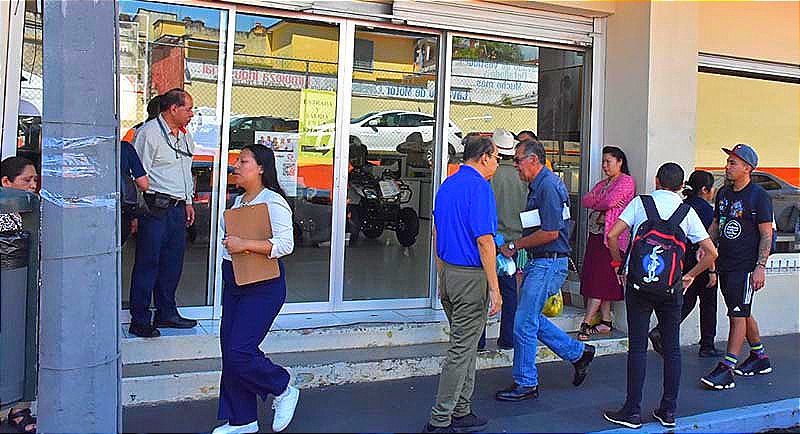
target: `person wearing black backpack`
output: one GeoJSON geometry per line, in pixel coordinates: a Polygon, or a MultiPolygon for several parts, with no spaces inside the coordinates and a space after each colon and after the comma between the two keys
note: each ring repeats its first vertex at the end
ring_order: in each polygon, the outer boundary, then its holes
{"type": "Polygon", "coordinates": [[[651,314],[655,311],[662,336],[664,355],[664,390],[659,408],[653,411],[653,416],[665,427],[675,427],[675,412],[681,372],[681,357],[679,345],[679,335],[683,294],[697,276],[712,265],[717,255],[716,249],[696,212],[683,202],[678,193],[683,187],[684,171],[676,163],[665,163],[658,170],[655,181],[656,189],[649,195],[642,195],[633,199],[623,211],[609,233],[608,241],[612,259],[611,264],[625,289],[629,343],[627,367],[627,398],[621,410],[603,412],[608,421],[631,428],[641,428],[641,410],[642,390],[646,373],[646,357],[651,314]],[[684,274],[681,270],[688,242],[698,245],[702,252],[698,264],[684,274]],[[619,235],[633,227],[627,261],[624,265],[618,246],[619,235]]]}
{"type": "MultiPolygon", "coordinates": [[[[717,270],[709,269],[698,276],[684,294],[681,318],[681,322],[686,319],[693,310],[699,299],[700,321],[700,336],[698,356],[702,358],[716,358],[726,354],[715,347],[715,342],[717,322],[717,270]]],[[[714,177],[712,173],[702,170],[695,170],[690,176],[683,193],[686,198],[684,202],[692,207],[697,213],[707,230],[711,227],[713,219],[714,209],[710,203],[714,197],[714,177]]],[[[696,254],[698,250],[698,246],[691,244],[683,266],[684,271],[690,270],[697,263],[696,254]]],[[[656,327],[651,330],[649,337],[654,349],[657,353],[662,354],[660,330],[656,327]]]]}
{"type": "Polygon", "coordinates": [[[726,179],[732,185],[724,186],[717,192],[714,220],[710,229],[711,236],[718,242],[720,254],[718,264],[720,289],[727,305],[730,324],[727,348],[727,353],[711,373],[701,378],[701,383],[713,391],[735,388],[734,374],[742,376],[764,375],[772,372],[772,366],[761,341],[757,321],[750,315],[754,293],[764,287],[766,264],[770,253],[774,248],[775,239],[773,210],[770,197],[764,189],[751,181],[751,172],[757,167],[758,157],[755,151],[747,144],[736,144],[733,149],[721,149],[728,155],[725,172],[726,179]],[[749,357],[737,367],[737,358],[746,337],[751,349],[749,357]]]}

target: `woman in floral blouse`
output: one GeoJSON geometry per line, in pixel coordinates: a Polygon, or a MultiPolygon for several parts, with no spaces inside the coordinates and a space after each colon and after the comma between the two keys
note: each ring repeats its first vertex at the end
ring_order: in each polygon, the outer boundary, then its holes
{"type": "MultiPolygon", "coordinates": [[[[582,205],[589,209],[589,236],[583,263],[581,279],[581,292],[586,300],[586,312],[578,334],[579,340],[587,340],[594,334],[607,334],[612,331],[611,310],[611,302],[623,300],[623,290],[611,266],[611,257],[607,241],[607,236],[616,219],[635,195],[635,182],[629,173],[626,156],[620,148],[606,145],[603,149],[602,169],[606,177],[597,183],[592,190],[583,197],[582,205]],[[599,310],[602,316],[600,323],[593,326],[589,325],[599,310]]],[[[626,231],[619,238],[619,244],[624,252],[630,236],[626,231]]]]}

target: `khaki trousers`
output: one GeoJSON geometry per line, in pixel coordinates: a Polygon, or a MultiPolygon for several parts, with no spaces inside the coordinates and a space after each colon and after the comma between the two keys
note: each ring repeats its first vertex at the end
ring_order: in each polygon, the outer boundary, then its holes
{"type": "Polygon", "coordinates": [[[441,372],[435,404],[431,412],[430,424],[439,427],[450,426],[453,417],[463,417],[470,413],[475,380],[477,345],[487,321],[488,297],[487,282],[482,268],[461,267],[445,263],[443,270],[439,275],[442,304],[450,325],[450,344],[441,372]]]}

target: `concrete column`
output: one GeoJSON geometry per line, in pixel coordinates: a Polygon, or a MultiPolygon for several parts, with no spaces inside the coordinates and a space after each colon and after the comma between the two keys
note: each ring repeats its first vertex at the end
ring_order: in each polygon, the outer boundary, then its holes
{"type": "Polygon", "coordinates": [[[693,167],[694,160],[697,81],[697,8],[694,2],[616,2],[616,14],[608,18],[604,128],[605,144],[622,146],[628,156],[632,174],[636,179],[638,192],[648,191],[654,188],[654,177],[659,166],[668,161],[678,162],[689,174],[693,167]]]}
{"type": "MultiPolygon", "coordinates": [[[[615,13],[608,18],[607,35],[606,78],[604,116],[604,144],[621,146],[628,158],[631,175],[636,179],[637,193],[652,191],[655,175],[660,165],[669,161],[678,163],[684,168],[687,178],[693,169],[695,156],[695,128],[697,91],[698,15],[696,2],[616,2],[615,13]]],[[[617,303],[614,308],[616,313],[615,327],[626,329],[625,303],[617,303]]]]}
{"type": "Polygon", "coordinates": [[[117,51],[117,2],[85,0],[44,0],[44,90],[42,169],[42,231],[38,402],[39,432],[118,432],[121,426],[119,336],[120,283],[119,279],[118,200],[119,161],[117,51]]]}

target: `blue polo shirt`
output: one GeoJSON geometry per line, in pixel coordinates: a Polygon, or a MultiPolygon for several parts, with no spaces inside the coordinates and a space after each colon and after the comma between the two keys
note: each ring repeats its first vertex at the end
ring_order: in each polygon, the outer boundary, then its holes
{"type": "Polygon", "coordinates": [[[487,234],[495,235],[497,228],[497,215],[494,195],[489,182],[475,169],[467,165],[462,165],[457,172],[446,179],[438,190],[433,212],[436,231],[436,244],[437,254],[440,259],[452,265],[471,267],[482,267],[476,239],[487,234]]]}
{"type": "Polygon", "coordinates": [[[531,249],[534,255],[549,253],[569,253],[571,249],[569,243],[569,221],[564,219],[564,207],[569,208],[569,197],[568,192],[561,178],[544,166],[534,180],[530,183],[526,211],[537,210],[542,225],[527,228],[523,228],[523,238],[539,230],[552,231],[560,231],[557,239],[551,242],[531,249]]]}

